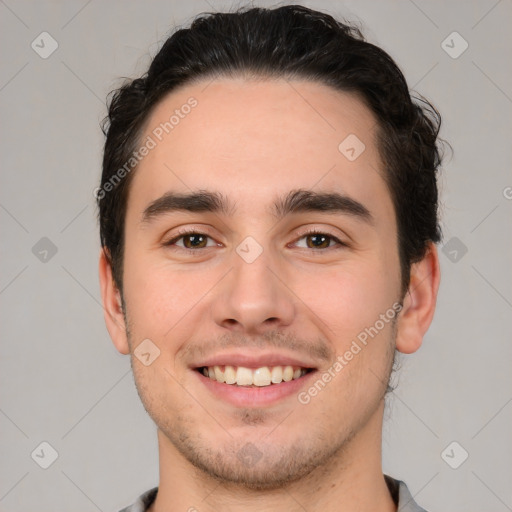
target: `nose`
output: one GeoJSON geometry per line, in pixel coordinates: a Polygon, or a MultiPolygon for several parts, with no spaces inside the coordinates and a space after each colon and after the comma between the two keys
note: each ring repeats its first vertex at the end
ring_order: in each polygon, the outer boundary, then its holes
{"type": "Polygon", "coordinates": [[[233,265],[231,270],[221,282],[217,288],[212,307],[213,317],[216,323],[225,329],[246,334],[263,334],[268,331],[286,327],[292,323],[295,313],[294,295],[290,288],[286,285],[287,277],[281,267],[271,260],[265,249],[255,260],[249,263],[235,252],[232,259],[233,265]]]}

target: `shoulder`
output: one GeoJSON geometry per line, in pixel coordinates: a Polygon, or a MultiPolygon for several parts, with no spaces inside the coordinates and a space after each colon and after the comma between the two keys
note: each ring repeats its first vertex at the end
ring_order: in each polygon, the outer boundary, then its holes
{"type": "Polygon", "coordinates": [[[428,512],[422,508],[416,503],[409,490],[405,482],[393,478],[387,475],[384,475],[387,484],[391,494],[397,506],[397,512],[428,512]]]}
{"type": "Polygon", "coordinates": [[[155,501],[156,495],[157,495],[158,487],[155,487],[141,494],[138,499],[131,505],[119,511],[120,512],[146,512],[151,504],[155,501]]]}

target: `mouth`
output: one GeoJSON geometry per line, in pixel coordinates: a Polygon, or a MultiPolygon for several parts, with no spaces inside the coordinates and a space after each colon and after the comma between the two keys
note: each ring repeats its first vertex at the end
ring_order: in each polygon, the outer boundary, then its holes
{"type": "Polygon", "coordinates": [[[294,397],[304,388],[308,386],[319,370],[314,361],[298,357],[290,353],[261,351],[256,352],[248,349],[242,352],[218,353],[204,360],[193,363],[189,368],[197,377],[200,388],[205,390],[209,397],[238,408],[264,408],[277,406],[294,397]]]}
{"type": "Polygon", "coordinates": [[[316,369],[289,365],[264,366],[256,368],[251,368],[242,366],[222,365],[215,365],[213,366],[204,366],[194,369],[199,373],[213,381],[233,386],[249,388],[259,388],[279,386],[285,383],[298,380],[316,369]]]}

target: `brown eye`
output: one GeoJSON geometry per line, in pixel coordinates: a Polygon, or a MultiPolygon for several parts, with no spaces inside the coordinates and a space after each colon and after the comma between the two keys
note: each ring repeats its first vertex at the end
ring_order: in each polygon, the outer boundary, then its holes
{"type": "Polygon", "coordinates": [[[330,246],[331,237],[327,236],[323,234],[312,234],[306,236],[308,248],[326,248],[330,246]]]}
{"type": "Polygon", "coordinates": [[[206,234],[192,231],[185,232],[180,232],[179,236],[177,236],[165,243],[164,242],[164,246],[172,248],[178,248],[182,249],[189,250],[205,249],[216,245],[212,238],[206,234]],[[209,240],[212,242],[208,245],[209,240]]]}
{"type": "Polygon", "coordinates": [[[307,249],[316,250],[321,250],[325,249],[336,248],[334,246],[338,245],[337,249],[338,248],[348,246],[336,237],[327,233],[314,231],[305,233],[300,237],[296,243],[298,247],[307,249]],[[306,244],[298,242],[304,240],[306,244]]]}
{"type": "Polygon", "coordinates": [[[208,238],[207,236],[200,234],[189,234],[182,237],[185,248],[193,249],[194,248],[201,248],[206,247],[206,242],[208,238]]]}

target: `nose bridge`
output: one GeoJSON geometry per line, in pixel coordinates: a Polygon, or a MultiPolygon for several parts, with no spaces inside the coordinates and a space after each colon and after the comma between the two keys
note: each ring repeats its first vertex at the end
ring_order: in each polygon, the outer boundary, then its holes
{"type": "Polygon", "coordinates": [[[232,270],[222,284],[220,295],[216,297],[214,307],[215,321],[224,327],[246,331],[261,331],[290,324],[294,314],[293,296],[276,275],[279,266],[269,249],[260,245],[253,237],[246,237],[236,248],[232,255],[232,270]]]}

